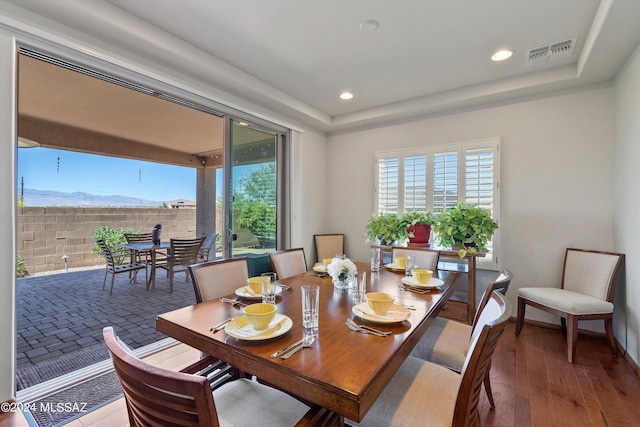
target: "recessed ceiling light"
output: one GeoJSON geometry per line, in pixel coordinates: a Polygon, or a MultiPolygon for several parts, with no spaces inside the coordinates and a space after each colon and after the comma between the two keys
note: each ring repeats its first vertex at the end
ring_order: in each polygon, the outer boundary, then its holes
{"type": "Polygon", "coordinates": [[[350,100],[355,96],[350,92],[347,91],[343,92],[339,95],[340,99],[345,100],[350,100]]]}
{"type": "Polygon", "coordinates": [[[379,26],[379,22],[375,20],[367,20],[360,23],[359,28],[361,32],[372,32],[376,31],[379,26]]]}
{"type": "Polygon", "coordinates": [[[504,49],[496,52],[492,55],[491,59],[494,61],[501,61],[505,60],[509,58],[513,55],[513,50],[504,49]]]}

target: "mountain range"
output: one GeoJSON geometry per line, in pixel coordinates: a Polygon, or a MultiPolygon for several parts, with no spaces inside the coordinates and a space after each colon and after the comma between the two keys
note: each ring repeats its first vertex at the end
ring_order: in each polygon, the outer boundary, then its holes
{"type": "Polygon", "coordinates": [[[23,205],[26,207],[160,207],[167,202],[149,200],[125,196],[114,195],[106,196],[97,195],[81,192],[77,192],[67,193],[63,192],[29,189],[24,189],[23,205]]]}

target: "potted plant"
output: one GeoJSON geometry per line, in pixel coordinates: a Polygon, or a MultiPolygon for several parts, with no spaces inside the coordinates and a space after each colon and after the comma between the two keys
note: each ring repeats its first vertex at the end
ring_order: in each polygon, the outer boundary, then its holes
{"type": "Polygon", "coordinates": [[[472,205],[468,205],[459,201],[455,207],[444,212],[441,216],[437,224],[433,227],[436,234],[441,245],[445,247],[458,247],[460,259],[466,256],[467,252],[474,253],[485,252],[487,243],[489,242],[498,226],[496,222],[492,219],[489,210],[472,205]]]}
{"type": "Polygon", "coordinates": [[[431,226],[437,222],[437,217],[431,212],[410,211],[402,215],[402,220],[406,223],[409,240],[410,243],[428,244],[431,231],[431,226]]]}
{"type": "Polygon", "coordinates": [[[407,224],[398,214],[387,214],[381,213],[377,215],[373,215],[365,227],[365,235],[368,241],[374,242],[378,242],[383,245],[390,245],[408,238],[407,224]]]}

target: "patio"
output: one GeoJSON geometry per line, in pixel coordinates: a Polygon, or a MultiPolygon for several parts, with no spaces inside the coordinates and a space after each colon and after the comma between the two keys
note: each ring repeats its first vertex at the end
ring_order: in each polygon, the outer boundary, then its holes
{"type": "Polygon", "coordinates": [[[155,331],[155,318],[157,314],[193,304],[195,300],[192,284],[184,281],[184,275],[178,275],[174,284],[174,293],[169,293],[168,279],[162,272],[156,277],[156,290],[146,291],[144,281],[144,273],[140,273],[137,284],[129,284],[127,275],[117,275],[114,286],[113,295],[109,295],[109,286],[102,290],[104,267],[28,277],[17,280],[17,388],[20,390],[107,359],[108,354],[102,342],[102,328],[109,325],[114,326],[119,335],[134,349],[150,344],[167,337],[155,331]]]}

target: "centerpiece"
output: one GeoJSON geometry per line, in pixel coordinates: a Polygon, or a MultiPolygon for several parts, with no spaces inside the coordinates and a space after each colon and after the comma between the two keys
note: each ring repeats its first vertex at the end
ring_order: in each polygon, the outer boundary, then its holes
{"type": "Polygon", "coordinates": [[[335,257],[327,267],[327,272],[331,277],[335,287],[341,289],[346,289],[350,287],[352,277],[357,271],[356,265],[349,259],[343,256],[344,257],[335,257]]]}

